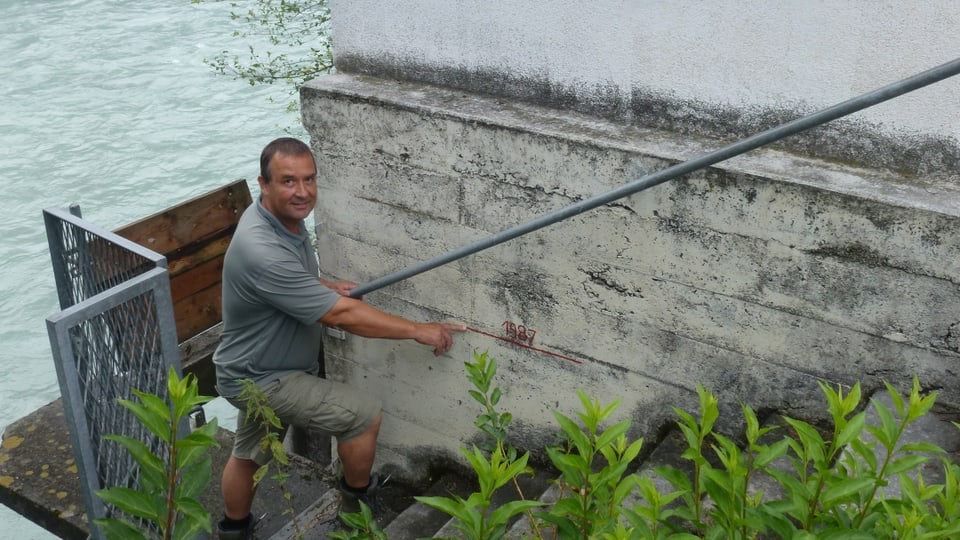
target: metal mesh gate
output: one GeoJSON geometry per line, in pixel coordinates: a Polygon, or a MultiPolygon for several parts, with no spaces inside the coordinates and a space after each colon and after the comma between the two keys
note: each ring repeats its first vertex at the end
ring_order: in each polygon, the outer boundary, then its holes
{"type": "MultiPolygon", "coordinates": [[[[166,397],[167,372],[172,365],[180,373],[180,361],[166,261],[164,257],[112,233],[98,228],[69,213],[54,209],[45,209],[44,217],[62,312],[47,318],[47,324],[62,397],[80,477],[83,497],[94,538],[102,537],[92,520],[113,515],[113,511],[96,496],[95,491],[110,486],[137,487],[137,464],[118,443],[102,439],[107,434],[125,435],[141,440],[156,454],[164,457],[164,446],[133,415],[118,403],[119,398],[137,400],[131,389],[166,397]]],[[[188,424],[185,419],[178,432],[188,434],[188,424]]]]}

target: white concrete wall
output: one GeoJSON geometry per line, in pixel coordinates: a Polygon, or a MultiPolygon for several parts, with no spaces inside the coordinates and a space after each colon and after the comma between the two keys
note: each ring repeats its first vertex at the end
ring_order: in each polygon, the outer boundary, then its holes
{"type": "MultiPolygon", "coordinates": [[[[435,461],[459,458],[458,448],[478,435],[472,423],[480,408],[470,398],[462,364],[475,350],[488,351],[502,363],[497,383],[505,392],[502,408],[515,414],[517,444],[538,449],[556,433],[552,410],[575,414],[577,388],[605,401],[624,399],[617,418],[632,417],[636,433],[653,443],[658,430],[674,420],[672,405],[694,410],[698,382],[718,393],[725,411],[720,424],[736,425],[739,399],[758,409],[810,418],[826,410],[816,382],[864,383],[868,392],[887,380],[905,388],[916,373],[926,389],[941,390],[941,402],[960,406],[960,195],[955,179],[911,178],[764,149],[649,190],[368,295],[373,305],[419,320],[457,320],[493,336],[504,336],[504,320],[535,328],[534,351],[473,331],[460,336],[453,350],[439,359],[417,344],[356,338],[327,340],[328,373],[382,399],[386,417],[381,435],[380,460],[416,477],[435,461]]],[[[711,150],[713,141],[631,126],[586,115],[433,86],[340,74],[317,79],[302,90],[303,115],[318,162],[322,187],[317,209],[321,271],[331,277],[366,282],[711,150]]]]}
{"type": "MultiPolygon", "coordinates": [[[[567,0],[532,1],[368,0],[331,0],[336,62],[342,71],[399,78],[523,98],[560,107],[591,111],[643,124],[654,122],[663,128],[667,120],[694,125],[709,116],[715,136],[739,136],[779,122],[770,117],[793,116],[828,106],[951,60],[960,55],[960,7],[955,0],[905,1],[886,0],[798,1],[599,0],[587,3],[567,0]]],[[[937,155],[906,167],[923,172],[939,167],[954,168],[960,131],[960,76],[854,115],[846,124],[871,133],[900,139],[901,146],[937,155]]],[[[879,140],[844,153],[829,147],[817,152],[822,155],[838,152],[840,158],[860,157],[886,142],[879,140]]],[[[857,144],[832,137],[830,141],[808,142],[805,147],[857,144]]],[[[883,148],[875,157],[883,166],[891,151],[883,148]]]]}

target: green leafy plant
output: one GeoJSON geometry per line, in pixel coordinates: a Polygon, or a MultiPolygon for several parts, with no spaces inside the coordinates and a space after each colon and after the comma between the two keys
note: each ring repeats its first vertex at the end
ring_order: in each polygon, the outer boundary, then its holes
{"type": "Polygon", "coordinates": [[[568,538],[578,537],[591,538],[614,534],[621,524],[619,518],[625,497],[636,487],[638,476],[625,474],[628,466],[640,454],[642,438],[629,443],[626,434],[631,424],[630,420],[622,420],[605,429],[600,427],[619,406],[620,399],[605,405],[596,400],[592,400],[581,390],[576,393],[584,410],[578,414],[582,428],[572,419],[555,411],[554,416],[562,429],[562,435],[566,445],[547,448],[551,462],[561,473],[562,496],[550,511],[537,514],[540,518],[553,525],[561,537],[568,538]]]}
{"type": "Polygon", "coordinates": [[[490,388],[497,369],[497,361],[486,354],[474,352],[474,363],[466,362],[468,380],[476,387],[468,392],[485,410],[476,418],[475,425],[492,438],[492,444],[484,445],[488,450],[473,445],[472,450],[460,449],[477,475],[479,490],[464,499],[458,496],[448,497],[415,497],[416,500],[447,513],[457,519],[456,527],[469,539],[500,538],[506,531],[506,527],[513,517],[541,505],[539,501],[524,500],[516,480],[517,475],[532,472],[528,466],[529,452],[517,457],[517,452],[506,443],[507,429],[513,417],[508,413],[499,413],[495,408],[503,394],[498,387],[490,388]],[[493,494],[509,482],[513,482],[521,498],[492,508],[493,494]]]}
{"type": "Polygon", "coordinates": [[[935,401],[935,395],[921,396],[917,379],[906,402],[890,384],[886,385],[895,409],[891,410],[877,400],[872,403],[881,421],[879,426],[866,426],[866,412],[860,411],[861,391],[857,383],[847,393],[820,383],[833,424],[831,437],[825,438],[812,424],[791,418],[782,419],[794,432],[771,444],[760,444],[760,440],[775,427],[761,427],[751,408],[742,406],[747,424],[744,448],[711,429],[718,415],[715,397],[700,386],[700,419],[679,410],[679,425],[689,446],[682,456],[694,463],[691,475],[666,466],[655,470],[677,490],[664,496],[642,482],[641,494],[646,503],[634,507],[625,514],[643,538],[690,537],[695,538],[953,538],[960,530],[957,495],[960,489],[957,466],[943,458],[943,450],[930,443],[900,444],[907,426],[929,412],[935,401]],[[920,468],[933,455],[942,457],[947,479],[943,485],[925,485],[920,468]],[[779,498],[759,492],[750,496],[752,480],[765,474],[781,485],[784,495],[779,498]],[[901,497],[881,496],[881,489],[898,479],[901,497]],[[664,512],[664,501],[683,503],[664,512]],[[868,443],[864,430],[875,439],[868,443]],[[712,452],[715,465],[706,456],[712,452]]]}
{"type": "Polygon", "coordinates": [[[241,380],[242,390],[238,399],[246,404],[245,414],[248,421],[259,422],[264,431],[260,444],[261,450],[270,454],[273,458],[271,462],[260,466],[254,474],[254,486],[258,485],[264,479],[271,469],[271,463],[276,470],[271,478],[277,482],[287,506],[282,514],[290,516],[297,538],[302,537],[304,533],[299,524],[292,500],[292,494],[286,487],[286,482],[289,478],[290,461],[280,436],[284,433],[283,424],[274,411],[267,403],[267,398],[252,380],[246,379],[241,380]]]}
{"type": "MultiPolygon", "coordinates": [[[[550,508],[533,513],[532,538],[665,539],[845,539],[854,538],[943,539],[960,537],[960,468],[936,445],[922,442],[904,444],[903,437],[910,425],[931,411],[937,394],[922,395],[916,378],[906,399],[892,385],[886,385],[892,408],[875,399],[873,403],[880,424],[868,425],[859,382],[847,390],[821,383],[831,426],[821,429],[799,419],[783,417],[781,424],[763,425],[752,407],[741,404],[745,430],[737,439],[714,431],[721,412],[716,395],[698,384],[699,411],[695,414],[676,408],[677,425],[687,446],[681,457],[691,465],[687,468],[665,466],[628,475],[629,465],[639,454],[643,440],[628,441],[629,419],[604,427],[619,405],[619,399],[606,405],[577,391],[582,407],[577,421],[555,411],[564,444],[546,448],[552,463],[560,472],[560,499],[550,508]],[[939,458],[945,477],[942,484],[928,484],[922,474],[931,458],[939,458]],[[658,487],[657,476],[667,482],[668,488],[658,487]],[[898,487],[895,494],[883,491],[893,484],[898,487]]],[[[514,507],[490,508],[490,494],[526,471],[528,453],[519,458],[506,442],[511,416],[496,409],[503,393],[493,384],[497,360],[475,352],[473,363],[466,363],[468,379],[475,388],[468,393],[485,408],[474,423],[493,443],[462,450],[478,478],[481,490],[467,497],[417,497],[421,501],[451,515],[466,539],[495,539],[503,537],[512,515],[536,508],[536,501],[517,500],[514,507]]],[[[356,513],[358,529],[349,538],[370,538],[361,515],[356,513]]]]}
{"type": "MultiPolygon", "coordinates": [[[[115,441],[127,450],[139,466],[139,489],[123,487],[109,487],[96,492],[99,497],[125,514],[153,524],[163,540],[196,538],[202,532],[211,532],[210,516],[197,500],[197,496],[207,487],[211,476],[211,459],[206,453],[210,447],[219,446],[214,438],[217,428],[216,418],[183,437],[178,431],[181,422],[197,406],[210,401],[211,397],[198,395],[197,380],[190,374],[181,380],[172,367],[168,374],[167,386],[169,402],[156,395],[133,390],[140,402],[119,399],[120,404],[133,413],[141,424],[160,439],[166,450],[166,460],[151,451],[145,443],[131,437],[119,435],[105,435],[105,439],[115,441]]],[[[123,516],[94,520],[106,537],[112,539],[147,539],[149,533],[123,516]]]]}
{"type": "MultiPolygon", "coordinates": [[[[474,362],[464,362],[467,372],[467,379],[475,388],[468,391],[472,398],[484,407],[484,412],[478,415],[475,420],[475,425],[490,438],[491,442],[482,445],[488,452],[492,452],[497,444],[507,444],[507,429],[512,420],[512,414],[508,412],[500,412],[495,408],[503,395],[499,387],[490,388],[497,371],[497,359],[488,356],[487,352],[481,353],[474,352],[474,362]]],[[[508,452],[515,454],[515,449],[508,448],[508,452]]]]}
{"type": "Polygon", "coordinates": [[[360,507],[360,512],[354,513],[341,513],[340,517],[348,529],[347,531],[342,531],[330,532],[327,536],[332,539],[345,540],[365,539],[372,540],[387,540],[386,534],[378,525],[369,506],[362,501],[359,501],[360,507]]]}

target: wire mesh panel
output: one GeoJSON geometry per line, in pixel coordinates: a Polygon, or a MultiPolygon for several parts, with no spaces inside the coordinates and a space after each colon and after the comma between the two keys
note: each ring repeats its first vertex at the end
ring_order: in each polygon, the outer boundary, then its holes
{"type": "Polygon", "coordinates": [[[166,267],[165,257],[117,235],[99,228],[70,213],[51,208],[43,211],[61,309],[65,309],[121,283],[148,270],[158,267],[166,267]]]}
{"type": "MultiPolygon", "coordinates": [[[[138,401],[131,389],[166,397],[167,372],[171,366],[180,374],[179,358],[169,281],[163,257],[137,246],[135,250],[127,249],[129,242],[108,232],[91,227],[77,217],[45,211],[48,235],[63,311],[48,318],[47,323],[63,401],[93,538],[101,538],[99,529],[92,523],[94,519],[117,516],[94,493],[105,487],[138,487],[138,466],[122,446],[103,438],[109,434],[125,435],[142,441],[157,455],[165,459],[166,447],[118,402],[119,398],[138,401]]],[[[188,423],[185,419],[179,427],[180,434],[188,434],[188,423]]],[[[139,523],[144,529],[151,529],[148,523],[139,523]]]]}

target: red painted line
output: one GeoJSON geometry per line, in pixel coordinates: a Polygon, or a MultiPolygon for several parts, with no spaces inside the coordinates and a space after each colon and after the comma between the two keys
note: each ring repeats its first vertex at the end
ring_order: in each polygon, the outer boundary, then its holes
{"type": "Polygon", "coordinates": [[[530,345],[490,333],[477,329],[469,327],[465,327],[470,331],[496,339],[503,341],[531,350],[578,364],[582,364],[582,361],[566,356],[550,351],[534,347],[530,345]]]}

